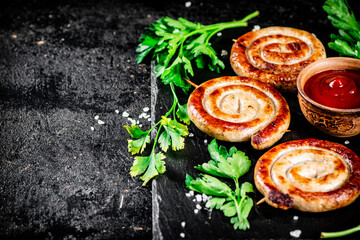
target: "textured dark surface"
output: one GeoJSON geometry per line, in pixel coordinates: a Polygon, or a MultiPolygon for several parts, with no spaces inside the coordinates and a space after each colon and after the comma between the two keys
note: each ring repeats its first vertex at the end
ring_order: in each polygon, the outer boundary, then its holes
{"type": "Polygon", "coordinates": [[[0,239],[12,238],[17,239],[58,239],[85,238],[92,239],[151,238],[151,189],[142,187],[139,181],[130,177],[129,172],[133,159],[127,151],[127,131],[121,126],[131,123],[121,115],[125,110],[147,128],[151,122],[138,118],[145,106],[150,107],[150,66],[135,64],[135,50],[140,34],[153,18],[149,14],[156,11],[143,3],[82,1],[78,2],[14,1],[0,8],[0,196],[0,239]],[[95,116],[106,123],[101,125],[96,122],[95,116]]]}
{"type": "MultiPolygon", "coordinates": [[[[262,26],[283,25],[301,28],[317,34],[323,42],[327,42],[332,29],[320,7],[324,1],[226,1],[191,1],[191,7],[185,7],[185,1],[96,1],[59,1],[32,0],[28,1],[9,1],[0,3],[0,239],[150,239],[152,235],[152,222],[151,187],[141,187],[142,182],[129,176],[129,171],[134,158],[127,151],[127,133],[122,126],[131,123],[121,115],[125,110],[146,129],[150,127],[150,121],[138,117],[146,106],[150,108],[150,64],[135,64],[135,50],[140,35],[148,25],[163,16],[182,17],[204,24],[236,20],[255,10],[261,10],[260,16],[248,28],[232,30],[227,36],[237,36],[249,30],[256,24],[262,26]],[[96,116],[106,124],[97,124],[96,116]]],[[[200,217],[187,213],[173,217],[174,211],[163,219],[170,228],[162,231],[166,239],[177,238],[183,230],[179,224],[171,225],[173,219],[186,220],[188,228],[191,221],[200,223],[190,228],[195,232],[203,227],[200,217]]],[[[181,202],[189,201],[183,196],[184,186],[180,184],[180,200],[176,203],[162,201],[169,209],[182,210],[181,202]]],[[[176,176],[182,184],[184,176],[182,170],[176,171],[176,163],[169,162],[167,176],[176,176]]],[[[215,214],[220,230],[231,229],[226,219],[215,214]]],[[[220,42],[221,49],[229,50],[232,41],[220,42]]],[[[194,140],[202,144],[206,136],[198,132],[194,140]]],[[[281,218],[281,223],[286,226],[291,222],[291,217],[281,218]]],[[[188,158],[187,152],[179,152],[176,157],[188,158]]],[[[191,167],[197,162],[188,161],[186,166],[191,167]]],[[[255,221],[270,222],[266,217],[255,221]]],[[[194,82],[200,82],[205,79],[204,75],[194,82]]],[[[269,232],[269,236],[278,230],[274,228],[269,232]]]]}

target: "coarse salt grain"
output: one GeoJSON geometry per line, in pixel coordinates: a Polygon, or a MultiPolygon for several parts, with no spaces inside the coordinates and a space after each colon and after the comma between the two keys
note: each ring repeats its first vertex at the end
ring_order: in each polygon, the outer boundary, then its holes
{"type": "Polygon", "coordinates": [[[258,25],[254,25],[254,26],[252,30],[253,31],[260,30],[260,26],[258,25]]]}
{"type": "Polygon", "coordinates": [[[97,121],[99,125],[104,125],[106,123],[104,121],[100,120],[97,121]]]}
{"type": "Polygon", "coordinates": [[[196,204],[196,209],[202,210],[201,209],[203,208],[198,204],[196,204]]]}
{"type": "Polygon", "coordinates": [[[94,127],[90,127],[91,131],[94,131],[96,129],[94,127]]]}
{"type": "Polygon", "coordinates": [[[202,196],[199,194],[195,195],[195,197],[197,202],[201,202],[202,200],[202,196]]]}
{"type": "Polygon", "coordinates": [[[194,213],[197,214],[199,211],[199,209],[194,209],[194,213]]]}
{"type": "Polygon", "coordinates": [[[144,112],[148,112],[150,110],[149,107],[147,107],[143,108],[143,110],[144,112]]]}
{"type": "Polygon", "coordinates": [[[294,216],[293,219],[294,220],[298,220],[300,218],[298,216],[294,216]]]}
{"type": "Polygon", "coordinates": [[[128,114],[125,110],[122,114],[122,117],[127,117],[125,118],[129,117],[129,112],[128,114]]]}
{"type": "Polygon", "coordinates": [[[115,111],[116,114],[119,114],[119,110],[117,108],[115,111]]]}
{"type": "Polygon", "coordinates": [[[185,238],[185,233],[180,233],[180,237],[183,238],[185,238]]]}
{"type": "Polygon", "coordinates": [[[227,56],[228,54],[229,53],[225,50],[221,50],[221,56],[227,56]]]}
{"type": "Polygon", "coordinates": [[[195,135],[192,133],[191,133],[187,136],[192,137],[195,135]]]}
{"type": "Polygon", "coordinates": [[[220,37],[221,35],[222,37],[222,33],[220,32],[219,31],[216,35],[220,37]]]}
{"type": "Polygon", "coordinates": [[[99,118],[99,116],[97,115],[93,118],[96,120],[100,119],[99,118]]]}
{"type": "Polygon", "coordinates": [[[348,144],[350,144],[350,142],[351,141],[347,140],[343,143],[347,145],[348,144]]]}
{"type": "Polygon", "coordinates": [[[291,231],[290,234],[293,238],[294,237],[299,238],[301,234],[301,230],[297,229],[298,230],[291,231]]]}
{"type": "Polygon", "coordinates": [[[207,139],[206,140],[205,138],[204,143],[207,143],[207,139]]]}
{"type": "Polygon", "coordinates": [[[182,223],[181,221],[181,226],[184,228],[186,224],[184,221],[182,223]]]}
{"type": "Polygon", "coordinates": [[[187,2],[185,2],[185,7],[189,7],[193,4],[189,1],[187,2]]]}
{"type": "Polygon", "coordinates": [[[205,194],[203,192],[202,197],[203,202],[207,202],[209,199],[209,197],[205,194]]]}

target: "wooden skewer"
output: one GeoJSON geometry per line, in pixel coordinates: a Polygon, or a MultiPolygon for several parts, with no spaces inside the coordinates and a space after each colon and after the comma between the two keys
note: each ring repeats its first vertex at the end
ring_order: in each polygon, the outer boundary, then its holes
{"type": "Polygon", "coordinates": [[[261,203],[265,202],[265,198],[263,198],[259,200],[256,204],[257,205],[261,204],[261,203]]]}
{"type": "Polygon", "coordinates": [[[186,81],[191,85],[196,88],[199,86],[189,80],[185,78],[183,79],[186,81]]]}

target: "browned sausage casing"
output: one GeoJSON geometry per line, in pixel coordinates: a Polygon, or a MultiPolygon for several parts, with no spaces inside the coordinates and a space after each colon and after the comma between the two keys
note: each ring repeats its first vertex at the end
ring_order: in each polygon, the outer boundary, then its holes
{"type": "Polygon", "coordinates": [[[232,48],[230,58],[230,62],[235,73],[240,76],[245,76],[261,80],[270,84],[280,90],[296,92],[296,80],[300,71],[308,65],[313,62],[326,57],[325,49],[320,40],[313,35],[306,31],[287,27],[269,27],[260,30],[249,32],[237,39],[232,48]]]}
{"type": "Polygon", "coordinates": [[[252,146],[256,149],[263,149],[271,146],[282,137],[289,125],[290,121],[290,112],[287,102],[277,90],[268,84],[260,81],[245,77],[235,76],[228,76],[212,79],[206,82],[197,87],[192,93],[189,98],[187,107],[189,116],[194,124],[202,131],[217,139],[232,142],[239,142],[251,140],[252,146]]]}
{"type": "Polygon", "coordinates": [[[256,186],[261,193],[265,196],[265,201],[271,206],[284,209],[293,208],[307,212],[324,212],[340,208],[351,204],[360,195],[360,158],[351,150],[340,144],[316,139],[306,139],[287,142],[274,147],[264,154],[257,162],[254,173],[254,178],[256,186]]]}

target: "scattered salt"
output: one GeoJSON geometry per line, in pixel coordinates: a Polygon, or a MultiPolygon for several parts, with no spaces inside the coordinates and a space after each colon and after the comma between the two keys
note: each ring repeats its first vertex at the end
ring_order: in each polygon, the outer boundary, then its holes
{"type": "Polygon", "coordinates": [[[203,208],[198,204],[196,204],[196,209],[201,210],[203,208]]]}
{"type": "Polygon", "coordinates": [[[128,114],[125,110],[122,114],[122,117],[127,117],[125,118],[129,117],[129,112],[128,114]]]}
{"type": "Polygon", "coordinates": [[[298,220],[300,218],[298,216],[294,216],[293,219],[294,220],[298,220]]]}
{"type": "Polygon", "coordinates": [[[147,107],[143,108],[143,110],[144,112],[148,112],[150,110],[149,107],[147,107]]]}
{"type": "Polygon", "coordinates": [[[183,238],[185,238],[185,233],[180,233],[180,237],[183,238]]]}
{"type": "Polygon", "coordinates": [[[91,131],[94,131],[96,129],[93,127],[94,126],[90,127],[91,131]]]}
{"type": "Polygon", "coordinates": [[[99,125],[104,125],[105,123],[105,122],[99,119],[98,121],[97,121],[99,125]]]}
{"type": "Polygon", "coordinates": [[[184,221],[182,223],[181,221],[181,226],[184,228],[186,224],[184,221]]]}
{"type": "Polygon", "coordinates": [[[221,50],[221,56],[223,56],[223,57],[228,55],[228,52],[225,50],[221,50]]]}
{"type": "Polygon", "coordinates": [[[150,118],[150,115],[149,115],[145,113],[141,113],[139,116],[139,118],[143,118],[146,119],[150,118]]]}
{"type": "Polygon", "coordinates": [[[197,202],[201,202],[202,200],[202,196],[199,194],[195,195],[195,197],[197,202]]]}
{"type": "Polygon", "coordinates": [[[99,118],[99,116],[97,115],[93,118],[96,120],[100,119],[99,118]]]}
{"type": "Polygon", "coordinates": [[[202,198],[203,202],[207,202],[210,198],[210,197],[203,193],[202,196],[202,198]]]}
{"type": "Polygon", "coordinates": [[[119,114],[119,110],[117,108],[115,111],[116,114],[119,114]]]}
{"type": "Polygon", "coordinates": [[[187,136],[192,137],[195,135],[192,133],[191,133],[187,136]]]}
{"type": "Polygon", "coordinates": [[[194,213],[197,214],[199,211],[199,209],[194,209],[194,213]]]}
{"type": "Polygon", "coordinates": [[[293,237],[299,238],[301,234],[301,230],[297,230],[299,229],[292,231],[291,230],[290,235],[293,237]]]}
{"type": "Polygon", "coordinates": [[[207,139],[206,140],[205,138],[204,143],[207,143],[207,139]]]}
{"type": "Polygon", "coordinates": [[[185,7],[189,7],[193,4],[189,1],[187,2],[185,2],[185,7]]]}
{"type": "Polygon", "coordinates": [[[254,25],[254,26],[252,30],[253,31],[260,30],[260,26],[258,25],[254,25]]]}
{"type": "Polygon", "coordinates": [[[221,35],[222,37],[222,33],[220,32],[219,31],[216,35],[220,37],[221,35]]]}
{"type": "Polygon", "coordinates": [[[190,196],[194,196],[194,191],[192,190],[189,191],[190,196]]]}
{"type": "Polygon", "coordinates": [[[347,145],[348,144],[350,144],[350,142],[351,141],[347,140],[343,143],[347,145]]]}

